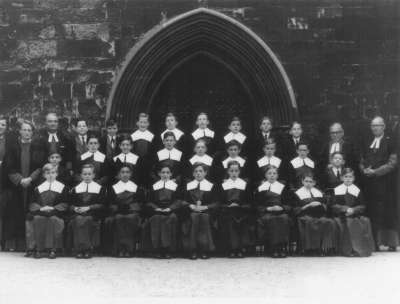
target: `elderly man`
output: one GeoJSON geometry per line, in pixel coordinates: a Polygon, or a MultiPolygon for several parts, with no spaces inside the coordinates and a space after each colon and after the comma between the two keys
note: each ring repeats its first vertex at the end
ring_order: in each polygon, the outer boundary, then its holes
{"type": "Polygon", "coordinates": [[[324,171],[329,163],[330,158],[335,152],[339,152],[343,154],[345,158],[346,165],[356,170],[357,170],[357,156],[356,145],[344,136],[344,130],[341,124],[336,122],[331,125],[329,129],[330,136],[330,140],[323,145],[320,155],[319,160],[322,172],[324,171]]]}
{"type": "Polygon", "coordinates": [[[395,200],[396,184],[395,170],[397,163],[397,157],[394,142],[390,137],[385,134],[385,123],[383,118],[378,116],[371,120],[371,125],[372,136],[365,143],[362,148],[360,167],[362,176],[367,206],[367,210],[372,223],[372,227],[377,249],[378,251],[380,245],[387,245],[390,251],[395,251],[398,245],[397,216],[397,209],[395,200]]]}

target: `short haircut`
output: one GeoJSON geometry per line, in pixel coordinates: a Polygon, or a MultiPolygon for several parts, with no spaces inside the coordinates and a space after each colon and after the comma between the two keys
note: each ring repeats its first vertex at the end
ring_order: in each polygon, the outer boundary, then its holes
{"type": "Polygon", "coordinates": [[[230,122],[230,124],[234,122],[237,122],[242,123],[241,119],[237,116],[236,116],[232,117],[232,118],[230,122]]]}
{"type": "Polygon", "coordinates": [[[206,119],[209,119],[209,115],[205,112],[201,112],[197,114],[196,118],[197,120],[199,116],[204,115],[208,118],[206,119]]]}
{"type": "Polygon", "coordinates": [[[355,173],[353,169],[348,167],[347,167],[343,169],[341,173],[341,175],[342,177],[346,175],[347,174],[352,174],[353,176],[354,177],[355,177],[355,173]]]}
{"type": "Polygon", "coordinates": [[[146,113],[142,112],[141,114],[140,112],[137,118],[137,120],[140,120],[142,118],[149,120],[149,115],[146,113]]]}
{"type": "Polygon", "coordinates": [[[133,170],[131,166],[132,165],[130,165],[126,163],[122,163],[120,167],[118,168],[118,172],[122,172],[120,171],[125,168],[129,169],[130,172],[134,171],[133,170]]]}
{"type": "Polygon", "coordinates": [[[117,122],[113,119],[108,119],[106,122],[106,127],[115,126],[117,126],[117,122]]]}
{"type": "Polygon", "coordinates": [[[25,120],[21,121],[18,125],[18,130],[21,130],[23,125],[26,124],[30,126],[33,132],[35,130],[34,126],[32,122],[27,120],[25,120]]]}
{"type": "Polygon", "coordinates": [[[199,167],[201,167],[207,174],[208,172],[208,167],[204,164],[199,162],[195,162],[197,163],[194,163],[192,169],[193,167],[193,172],[199,167]]]}
{"type": "Polygon", "coordinates": [[[302,124],[298,121],[293,121],[290,125],[290,129],[292,129],[295,125],[299,125],[302,129],[302,124]]]}
{"type": "Polygon", "coordinates": [[[74,124],[76,128],[78,124],[78,123],[84,121],[87,126],[87,120],[84,118],[76,118],[76,120],[74,120],[74,124]]]}
{"type": "Polygon", "coordinates": [[[172,117],[177,121],[178,121],[177,117],[174,113],[170,112],[167,113],[165,118],[168,119],[166,118],[172,117]]]}
{"type": "Polygon", "coordinates": [[[270,145],[272,144],[276,145],[276,140],[273,138],[269,138],[265,140],[263,146],[264,147],[268,146],[266,145],[270,145]]]}
{"type": "Polygon", "coordinates": [[[270,164],[266,166],[263,168],[263,175],[265,175],[268,171],[273,170],[275,170],[278,174],[278,169],[277,167],[270,164]]]}
{"type": "Polygon", "coordinates": [[[266,115],[262,117],[260,121],[260,125],[263,121],[268,120],[269,120],[272,126],[273,122],[273,120],[270,116],[266,116],[266,115]]]}
{"type": "Polygon", "coordinates": [[[173,169],[172,171],[172,166],[168,163],[170,162],[162,161],[157,165],[157,172],[161,172],[164,168],[168,168],[172,174],[173,169]]]}
{"type": "Polygon", "coordinates": [[[94,170],[95,168],[93,164],[84,164],[81,168],[81,173],[82,173],[84,169],[91,169],[94,174],[94,170]]]}
{"type": "Polygon", "coordinates": [[[313,173],[311,172],[307,172],[305,173],[301,176],[301,180],[303,181],[307,178],[311,178],[314,182],[315,181],[315,177],[313,173]]]}
{"type": "Polygon", "coordinates": [[[239,162],[235,160],[231,160],[233,161],[229,161],[227,165],[227,170],[231,169],[229,168],[233,166],[238,166],[239,170],[241,170],[241,167],[239,162]]]}
{"type": "Polygon", "coordinates": [[[163,140],[167,138],[168,137],[172,137],[176,140],[175,134],[172,132],[169,131],[165,132],[163,136],[163,140]]]}
{"type": "Polygon", "coordinates": [[[231,147],[235,146],[239,148],[237,149],[241,149],[242,145],[236,140],[233,140],[229,141],[225,146],[227,151],[230,147],[231,147]]]}
{"type": "Polygon", "coordinates": [[[130,135],[125,133],[124,134],[120,134],[117,138],[117,142],[119,146],[123,141],[129,141],[132,145],[132,139],[130,135]]]}
{"type": "Polygon", "coordinates": [[[337,155],[341,155],[344,160],[345,158],[345,157],[343,153],[341,152],[335,151],[337,152],[332,153],[330,157],[330,159],[332,159],[337,155]]]}
{"type": "Polygon", "coordinates": [[[99,136],[93,133],[87,136],[87,142],[88,142],[92,139],[97,139],[95,140],[99,141],[99,136]]]}
{"type": "Polygon", "coordinates": [[[299,149],[299,147],[303,145],[304,146],[306,146],[309,151],[310,146],[309,148],[309,143],[305,141],[300,141],[297,146],[297,149],[299,149]]]}

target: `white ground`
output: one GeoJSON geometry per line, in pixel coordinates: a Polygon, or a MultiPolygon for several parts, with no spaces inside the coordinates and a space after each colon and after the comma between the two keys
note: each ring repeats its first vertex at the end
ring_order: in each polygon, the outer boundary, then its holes
{"type": "MultiPolygon", "coordinates": [[[[234,259],[220,258],[193,261],[184,259],[160,260],[139,258],[123,259],[100,257],[89,260],[77,260],[73,258],[59,258],[55,260],[25,258],[19,253],[0,253],[0,303],[100,303],[144,303],[144,301],[129,300],[129,298],[141,298],[154,297],[159,300],[174,297],[191,297],[184,303],[194,303],[196,297],[255,297],[281,303],[319,303],[336,302],[348,303],[351,296],[352,302],[361,303],[360,299],[368,299],[370,303],[400,301],[400,253],[381,252],[369,258],[346,258],[336,257],[314,258],[299,257],[283,259],[257,258],[234,259]]],[[[242,298],[241,303],[255,301],[246,301],[242,298]]]]}

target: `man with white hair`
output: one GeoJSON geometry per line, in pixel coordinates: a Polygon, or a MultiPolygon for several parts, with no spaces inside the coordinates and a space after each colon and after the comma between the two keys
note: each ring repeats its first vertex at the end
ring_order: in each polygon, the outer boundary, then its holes
{"type": "Polygon", "coordinates": [[[389,247],[389,251],[396,251],[398,244],[397,208],[395,199],[396,183],[395,169],[397,164],[397,157],[394,142],[390,137],[385,134],[385,123],[382,117],[378,116],[373,118],[370,125],[371,127],[372,135],[365,143],[362,148],[360,168],[363,179],[368,214],[371,219],[373,232],[377,250],[381,244],[389,247]]]}

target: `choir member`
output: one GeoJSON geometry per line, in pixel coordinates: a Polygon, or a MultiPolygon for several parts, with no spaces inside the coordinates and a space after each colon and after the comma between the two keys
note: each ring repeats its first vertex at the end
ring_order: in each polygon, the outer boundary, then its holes
{"type": "Polygon", "coordinates": [[[313,160],[309,156],[309,144],[305,142],[300,142],[297,147],[297,157],[291,160],[288,169],[288,173],[290,184],[292,188],[297,189],[301,187],[302,183],[302,177],[306,174],[313,174],[315,169],[315,164],[313,160]]]}
{"type": "MultiPolygon", "coordinates": [[[[49,163],[44,165],[42,170],[45,181],[35,188],[32,200],[29,206],[29,213],[28,217],[32,222],[33,231],[32,235],[35,248],[28,248],[28,251],[35,249],[34,258],[41,258],[45,253],[51,259],[55,259],[57,250],[63,248],[64,215],[68,208],[68,190],[66,186],[57,180],[57,167],[49,163]]],[[[26,256],[30,256],[29,252],[26,256]]]]}
{"type": "Polygon", "coordinates": [[[118,126],[115,120],[111,119],[109,119],[106,123],[106,132],[105,136],[101,137],[100,140],[100,144],[99,151],[106,155],[106,159],[110,161],[119,153],[118,145],[117,142],[118,126]]]}
{"type": "Polygon", "coordinates": [[[255,156],[259,158],[260,157],[262,156],[262,151],[264,144],[265,140],[273,138],[277,143],[278,141],[277,135],[273,130],[273,119],[267,116],[265,116],[261,118],[259,127],[260,131],[256,133],[255,142],[255,156]]]}
{"type": "Polygon", "coordinates": [[[289,202],[289,197],[284,184],[278,182],[278,169],[272,165],[267,165],[264,169],[264,178],[257,189],[256,195],[257,215],[258,213],[257,226],[258,237],[260,244],[269,249],[273,258],[283,257],[287,257],[287,249],[289,244],[290,226],[291,225],[289,213],[291,209],[289,202]]]}
{"type": "Polygon", "coordinates": [[[228,179],[222,183],[221,206],[220,225],[221,241],[227,241],[229,249],[229,257],[233,258],[237,257],[242,258],[247,247],[251,245],[250,224],[250,213],[251,209],[250,190],[247,182],[239,177],[241,168],[239,163],[236,161],[232,161],[228,163],[227,169],[228,179]]]}
{"type": "Polygon", "coordinates": [[[150,228],[150,233],[152,248],[157,258],[171,258],[171,254],[175,252],[177,247],[178,218],[176,213],[181,206],[181,202],[179,193],[178,184],[172,180],[172,169],[167,163],[160,163],[158,169],[159,180],[153,185],[146,205],[150,209],[151,215],[149,220],[150,228]]]}
{"type": "Polygon", "coordinates": [[[184,250],[188,253],[190,253],[190,259],[197,259],[198,256],[203,259],[209,258],[209,254],[215,249],[212,233],[212,221],[214,221],[215,215],[215,211],[218,206],[218,192],[215,186],[206,179],[207,171],[207,167],[202,164],[195,164],[193,173],[194,179],[186,185],[184,200],[189,212],[188,218],[182,223],[182,237],[184,250]]]}
{"type": "Polygon", "coordinates": [[[293,159],[297,156],[297,152],[298,144],[301,142],[306,142],[308,141],[305,137],[303,133],[303,129],[301,123],[294,121],[291,125],[290,127],[289,134],[284,140],[283,147],[284,149],[283,154],[285,161],[289,162],[289,161],[293,159]]]}
{"type": "Polygon", "coordinates": [[[94,181],[95,175],[95,169],[94,165],[89,163],[82,166],[81,173],[82,182],[80,183],[72,189],[70,210],[72,214],[69,224],[69,230],[70,230],[73,242],[73,247],[77,258],[91,258],[94,249],[98,248],[100,241],[100,221],[103,216],[103,212],[105,205],[105,188],[94,181]]]}
{"type": "Polygon", "coordinates": [[[375,248],[370,221],[365,215],[365,203],[360,189],[354,184],[355,174],[353,170],[349,168],[343,169],[341,178],[343,183],[338,186],[334,189],[334,196],[332,206],[332,212],[338,227],[339,239],[338,249],[339,253],[345,256],[370,256],[375,248]]]}
{"type": "Polygon", "coordinates": [[[81,155],[86,152],[88,151],[87,143],[88,139],[88,128],[86,120],[82,119],[76,119],[74,127],[75,127],[75,131],[76,133],[74,137],[75,154],[75,158],[74,162],[79,161],[81,155]]]}
{"type": "Polygon", "coordinates": [[[204,140],[207,146],[208,153],[209,152],[213,156],[216,151],[216,145],[217,147],[215,132],[209,128],[210,120],[209,122],[208,114],[204,112],[202,112],[197,115],[196,123],[197,129],[191,133],[191,143],[189,147],[188,147],[191,151],[193,148],[195,143],[200,139],[204,140]]]}
{"type": "Polygon", "coordinates": [[[71,170],[67,169],[65,164],[62,162],[62,158],[61,153],[60,153],[56,151],[52,151],[54,152],[50,152],[48,158],[48,162],[54,166],[57,170],[57,180],[62,183],[67,187],[71,187],[73,183],[73,178],[71,174],[71,170]]]}
{"type": "Polygon", "coordinates": [[[297,202],[294,211],[297,220],[299,235],[299,244],[302,252],[307,254],[316,253],[323,255],[331,253],[335,250],[337,245],[336,242],[337,232],[335,222],[326,216],[327,213],[327,209],[323,193],[315,187],[316,182],[312,173],[305,173],[302,177],[302,182],[303,186],[295,192],[297,202]]]}
{"type": "Polygon", "coordinates": [[[249,151],[248,150],[248,139],[246,135],[241,132],[242,130],[242,123],[239,117],[233,117],[230,123],[228,128],[230,132],[226,134],[223,138],[223,144],[225,145],[234,140],[240,143],[242,147],[242,154],[247,155],[249,151]]]}
{"type": "Polygon", "coordinates": [[[124,163],[120,165],[118,176],[118,182],[111,187],[109,199],[111,203],[111,207],[114,231],[113,236],[116,252],[119,257],[131,257],[135,254],[136,246],[138,240],[141,222],[140,214],[142,205],[144,201],[144,193],[135,183],[131,181],[132,171],[132,167],[124,163]]]}
{"type": "Polygon", "coordinates": [[[207,154],[208,150],[208,148],[205,140],[203,139],[198,139],[195,144],[194,149],[195,154],[189,159],[190,166],[187,166],[186,172],[186,176],[189,180],[190,181],[192,176],[193,168],[193,167],[196,163],[200,163],[204,164],[207,168],[211,180],[213,179],[212,168],[212,167],[214,160],[212,157],[207,154]]]}
{"type": "Polygon", "coordinates": [[[283,176],[283,171],[282,160],[279,158],[275,156],[276,150],[276,144],[275,140],[272,138],[267,140],[266,140],[263,147],[264,155],[264,156],[257,161],[257,168],[258,172],[257,176],[257,180],[263,180],[265,177],[265,170],[267,166],[274,166],[279,172],[278,176],[283,176]]]}
{"type": "Polygon", "coordinates": [[[33,139],[33,127],[29,121],[23,121],[19,127],[19,137],[11,142],[6,152],[4,159],[4,169],[8,180],[11,193],[6,204],[4,212],[3,225],[4,229],[3,234],[6,250],[24,250],[25,246],[25,218],[28,204],[34,188],[40,177],[41,169],[46,160],[46,144],[39,138],[33,139]]]}
{"type": "Polygon", "coordinates": [[[331,193],[333,190],[335,188],[342,183],[341,177],[345,162],[343,154],[340,152],[334,152],[330,157],[330,163],[325,170],[323,178],[323,183],[325,190],[326,193],[331,193]]]}
{"type": "Polygon", "coordinates": [[[148,187],[151,186],[151,180],[150,175],[152,156],[155,152],[154,134],[149,131],[150,122],[149,119],[149,115],[145,113],[140,113],[137,120],[136,124],[137,128],[131,135],[133,146],[132,152],[137,155],[141,159],[137,166],[138,178],[138,182],[140,185],[148,187]]]}
{"type": "Polygon", "coordinates": [[[172,113],[168,113],[165,118],[165,124],[166,128],[161,134],[159,139],[161,140],[161,144],[159,144],[159,148],[163,146],[164,138],[166,133],[173,133],[175,137],[176,143],[176,147],[181,151],[186,151],[187,149],[187,141],[186,136],[183,131],[177,128],[178,124],[178,120],[176,116],[172,113]]]}
{"type": "Polygon", "coordinates": [[[136,174],[134,174],[137,170],[137,166],[139,162],[139,157],[135,154],[131,152],[133,146],[131,138],[129,135],[121,134],[118,139],[118,143],[121,153],[113,158],[113,176],[116,176],[121,165],[122,164],[130,166],[132,171],[131,178],[133,181],[137,182],[137,178],[136,174]]]}
{"type": "Polygon", "coordinates": [[[235,140],[231,140],[226,146],[226,149],[227,157],[220,162],[220,166],[219,171],[220,171],[219,178],[220,180],[224,180],[226,177],[226,170],[229,162],[232,161],[236,161],[240,164],[241,170],[241,177],[247,178],[248,174],[248,165],[247,158],[243,157],[240,156],[241,148],[241,147],[240,143],[235,140]]]}
{"type": "Polygon", "coordinates": [[[395,169],[397,164],[397,157],[393,140],[385,132],[385,123],[382,117],[375,117],[371,122],[372,137],[363,145],[361,156],[360,167],[366,196],[367,212],[371,220],[374,237],[378,251],[380,245],[384,245],[388,246],[390,251],[396,251],[398,244],[398,234],[397,229],[398,221],[396,211],[395,193],[396,185],[395,169]]]}

